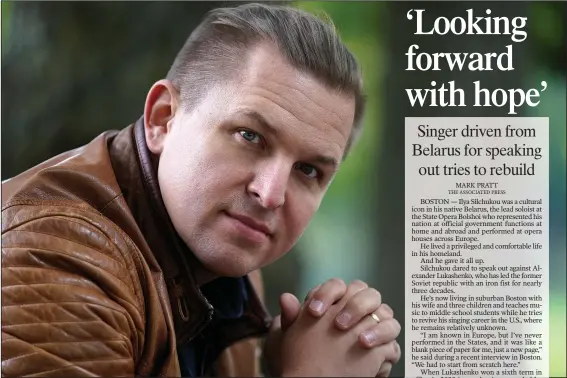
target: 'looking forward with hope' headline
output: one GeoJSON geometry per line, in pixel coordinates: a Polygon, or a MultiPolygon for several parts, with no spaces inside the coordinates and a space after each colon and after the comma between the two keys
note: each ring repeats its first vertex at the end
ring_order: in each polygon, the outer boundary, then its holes
{"type": "MultiPolygon", "coordinates": [[[[485,9],[486,16],[475,15],[472,9],[468,9],[463,17],[438,17],[431,25],[424,25],[424,9],[412,9],[407,12],[407,20],[415,20],[416,29],[414,35],[438,35],[443,36],[450,33],[457,36],[466,35],[482,35],[487,36],[510,35],[513,43],[522,43],[529,37],[525,29],[527,25],[527,17],[516,17],[512,18],[491,16],[491,9],[485,9]]],[[[470,71],[491,71],[496,69],[500,71],[513,71],[513,44],[506,45],[503,52],[491,52],[487,53],[471,52],[419,52],[419,44],[411,44],[407,52],[407,71],[440,71],[447,68],[451,71],[468,69],[470,71]]],[[[526,105],[532,107],[539,105],[541,95],[547,88],[547,81],[541,81],[541,90],[532,87],[526,91],[521,88],[497,88],[491,91],[483,87],[478,79],[474,83],[474,98],[473,107],[508,106],[508,114],[517,114],[517,108],[526,105]]],[[[466,107],[465,92],[453,80],[440,85],[435,81],[431,81],[431,88],[406,89],[407,96],[412,106],[453,107],[466,107]]]]}

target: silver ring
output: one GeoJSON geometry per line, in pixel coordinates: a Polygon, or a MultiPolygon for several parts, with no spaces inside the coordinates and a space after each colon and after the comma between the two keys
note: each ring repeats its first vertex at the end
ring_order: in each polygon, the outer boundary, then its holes
{"type": "Polygon", "coordinates": [[[379,317],[374,313],[370,314],[370,315],[378,324],[381,321],[379,317]]]}

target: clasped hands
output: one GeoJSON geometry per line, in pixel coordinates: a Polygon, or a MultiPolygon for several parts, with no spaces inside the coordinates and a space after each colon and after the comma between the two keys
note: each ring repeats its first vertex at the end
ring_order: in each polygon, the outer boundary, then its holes
{"type": "Polygon", "coordinates": [[[399,345],[396,341],[401,329],[400,324],[394,318],[392,309],[386,304],[382,302],[380,293],[363,282],[356,280],[347,286],[342,280],[332,279],[311,290],[302,305],[293,294],[285,293],[280,298],[281,314],[275,318],[265,343],[264,354],[271,375],[284,377],[337,376],[388,377],[393,364],[397,363],[401,354],[399,345]]]}

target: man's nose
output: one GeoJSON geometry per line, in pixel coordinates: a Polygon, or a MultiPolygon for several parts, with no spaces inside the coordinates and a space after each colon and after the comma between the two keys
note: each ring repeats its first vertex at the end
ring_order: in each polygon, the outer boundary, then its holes
{"type": "Polygon", "coordinates": [[[273,210],[284,205],[291,171],[291,165],[282,160],[276,161],[261,165],[255,174],[253,179],[250,183],[248,189],[249,193],[265,208],[273,210]]]}

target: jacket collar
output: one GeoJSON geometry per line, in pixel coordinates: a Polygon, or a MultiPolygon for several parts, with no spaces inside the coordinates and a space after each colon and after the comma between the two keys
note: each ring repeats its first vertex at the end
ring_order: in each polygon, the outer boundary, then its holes
{"type": "MultiPolygon", "coordinates": [[[[161,196],[156,172],[157,158],[148,150],[145,139],[143,119],[142,117],[137,122],[119,133],[109,147],[119,185],[138,225],[164,274],[169,294],[178,343],[183,344],[189,341],[207,325],[213,318],[214,309],[196,284],[193,269],[199,262],[177,233],[167,213],[161,196]]],[[[245,337],[266,333],[271,322],[271,317],[249,280],[247,275],[243,280],[247,295],[243,313],[237,326],[231,321],[231,331],[226,334],[226,345],[245,337]]]]}

